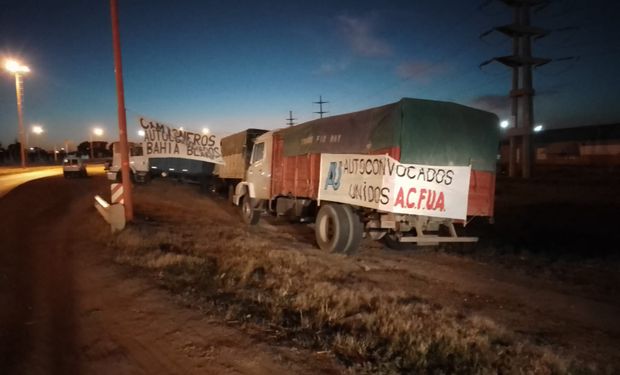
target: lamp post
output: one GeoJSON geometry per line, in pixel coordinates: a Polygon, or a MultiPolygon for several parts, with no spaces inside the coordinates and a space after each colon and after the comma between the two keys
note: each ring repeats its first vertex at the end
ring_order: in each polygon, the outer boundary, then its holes
{"type": "Polygon", "coordinates": [[[23,114],[22,108],[23,88],[23,74],[30,72],[30,68],[14,60],[6,60],[4,66],[6,70],[14,75],[15,79],[17,103],[19,133],[20,149],[21,167],[25,169],[26,165],[24,143],[23,114]]]}
{"type": "Polygon", "coordinates": [[[92,159],[94,158],[93,139],[93,134],[96,136],[101,136],[103,133],[103,129],[99,128],[94,128],[92,132],[90,134],[90,158],[92,159]]]}

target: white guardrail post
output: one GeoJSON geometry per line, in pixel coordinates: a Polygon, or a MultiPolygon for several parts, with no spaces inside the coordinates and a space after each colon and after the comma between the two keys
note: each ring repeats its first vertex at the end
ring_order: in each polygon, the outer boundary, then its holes
{"type": "Polygon", "coordinates": [[[95,196],[95,207],[104,219],[104,220],[110,224],[112,233],[123,230],[126,224],[124,207],[123,202],[123,193],[122,184],[112,184],[111,188],[112,204],[109,203],[99,195],[95,196]]]}

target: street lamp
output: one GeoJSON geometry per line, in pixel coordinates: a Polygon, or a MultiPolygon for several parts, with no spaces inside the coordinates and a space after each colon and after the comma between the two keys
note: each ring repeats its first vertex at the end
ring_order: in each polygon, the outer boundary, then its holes
{"type": "MultiPolygon", "coordinates": [[[[39,125],[33,125],[31,128],[31,132],[37,135],[41,135],[44,131],[43,127],[39,125]]],[[[26,140],[25,147],[28,148],[30,147],[29,138],[29,132],[26,132],[26,140]]]]}
{"type": "Polygon", "coordinates": [[[22,76],[30,71],[29,67],[22,64],[15,60],[6,60],[4,66],[6,70],[15,76],[18,118],[20,149],[21,164],[22,168],[26,168],[26,163],[24,145],[23,113],[22,109],[23,87],[23,81],[22,76]]]}
{"type": "Polygon", "coordinates": [[[95,136],[99,136],[103,135],[103,129],[99,128],[94,128],[90,135],[90,158],[92,159],[94,158],[93,141],[93,133],[95,136]]]}
{"type": "MultiPolygon", "coordinates": [[[[43,127],[40,125],[33,125],[31,128],[31,132],[37,135],[40,135],[45,132],[44,131],[43,127]]],[[[32,150],[33,152],[34,148],[30,147],[29,138],[29,132],[26,132],[26,142],[25,147],[30,149],[31,152],[32,150]]]]}
{"type": "Polygon", "coordinates": [[[205,126],[202,130],[202,134],[206,135],[209,134],[210,130],[206,127],[205,126]]]}
{"type": "Polygon", "coordinates": [[[38,135],[42,134],[44,131],[42,127],[43,126],[37,125],[33,125],[32,130],[32,132],[38,135]]]}

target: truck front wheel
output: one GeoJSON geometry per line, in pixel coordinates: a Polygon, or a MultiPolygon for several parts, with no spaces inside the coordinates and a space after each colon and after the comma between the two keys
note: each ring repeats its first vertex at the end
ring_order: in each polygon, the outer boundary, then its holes
{"type": "Polygon", "coordinates": [[[347,224],[347,217],[342,205],[336,204],[323,204],[320,208],[315,221],[315,235],[317,243],[322,250],[330,252],[344,252],[349,239],[349,227],[347,224]]]}
{"type": "Polygon", "coordinates": [[[257,211],[252,204],[251,199],[248,194],[247,194],[242,197],[241,211],[243,219],[246,224],[253,225],[257,224],[259,220],[260,216],[260,212],[257,211]]]}

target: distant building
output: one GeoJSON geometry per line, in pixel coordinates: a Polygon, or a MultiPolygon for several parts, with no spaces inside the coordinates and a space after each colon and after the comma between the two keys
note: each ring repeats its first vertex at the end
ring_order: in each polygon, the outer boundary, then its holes
{"type": "MultiPolygon", "coordinates": [[[[594,125],[560,129],[549,129],[533,134],[532,141],[535,163],[541,165],[620,165],[620,123],[615,124],[594,125]]],[[[505,165],[508,160],[508,139],[500,141],[500,164],[505,165]]],[[[517,151],[517,162],[521,159],[517,151]]]]}

